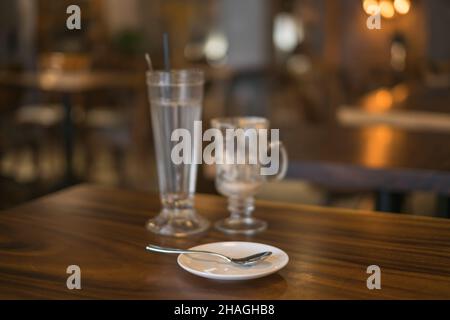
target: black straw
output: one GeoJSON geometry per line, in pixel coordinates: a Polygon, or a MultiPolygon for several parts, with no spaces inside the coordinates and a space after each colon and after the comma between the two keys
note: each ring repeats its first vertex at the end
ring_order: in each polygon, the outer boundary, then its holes
{"type": "Polygon", "coordinates": [[[166,31],[163,35],[163,47],[164,63],[165,71],[168,72],[170,71],[170,60],[169,41],[169,37],[167,32],[166,31]]]}

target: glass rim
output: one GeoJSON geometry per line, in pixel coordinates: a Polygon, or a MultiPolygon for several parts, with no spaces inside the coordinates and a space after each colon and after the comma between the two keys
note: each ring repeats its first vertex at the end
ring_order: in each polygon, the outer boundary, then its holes
{"type": "Polygon", "coordinates": [[[187,68],[185,69],[172,69],[168,71],[162,70],[154,70],[146,72],[147,84],[153,86],[174,86],[197,85],[204,85],[204,71],[200,69],[196,68],[187,68]]]}
{"type": "Polygon", "coordinates": [[[219,117],[211,119],[210,123],[212,127],[217,128],[256,128],[260,127],[264,128],[268,128],[270,123],[268,119],[263,117],[253,116],[240,116],[236,117],[219,117]]]}

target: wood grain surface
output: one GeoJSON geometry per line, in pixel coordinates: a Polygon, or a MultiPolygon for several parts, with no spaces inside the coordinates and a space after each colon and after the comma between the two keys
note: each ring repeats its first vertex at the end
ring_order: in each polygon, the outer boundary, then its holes
{"type": "MultiPolygon", "coordinates": [[[[75,299],[259,299],[395,299],[435,298],[450,299],[450,221],[430,218],[292,205],[258,201],[255,215],[270,222],[268,230],[254,237],[226,236],[212,229],[203,235],[188,239],[176,239],[152,235],[144,229],[145,221],[159,211],[159,200],[156,195],[94,186],[81,185],[37,200],[7,211],[0,212],[0,299],[26,298],[75,299]],[[239,282],[227,282],[204,279],[185,272],[176,264],[176,256],[148,253],[143,249],[147,243],[186,248],[198,244],[223,240],[240,240],[261,242],[274,245],[286,251],[290,257],[290,262],[283,270],[265,278],[239,282]],[[74,264],[81,267],[81,290],[68,290],[66,286],[66,267],[74,264]],[[366,267],[373,264],[381,267],[381,290],[368,290],[366,286],[366,267]]],[[[227,215],[223,198],[198,194],[196,201],[198,211],[212,221],[227,215]]]]}

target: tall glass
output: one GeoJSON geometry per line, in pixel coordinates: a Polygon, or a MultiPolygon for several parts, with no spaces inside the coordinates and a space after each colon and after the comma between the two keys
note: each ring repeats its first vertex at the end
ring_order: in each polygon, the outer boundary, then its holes
{"type": "Polygon", "coordinates": [[[197,167],[197,144],[202,142],[194,139],[194,121],[201,120],[204,78],[201,70],[173,70],[169,72],[161,71],[147,72],[147,81],[156,154],[159,188],[162,205],[162,209],[158,216],[148,221],[146,226],[149,231],[159,234],[181,237],[201,232],[209,228],[209,222],[197,214],[194,207],[194,197],[196,185],[197,167]],[[175,129],[186,129],[192,136],[191,151],[192,159],[187,163],[176,164],[171,157],[172,149],[180,141],[171,141],[171,136],[175,129]]]}

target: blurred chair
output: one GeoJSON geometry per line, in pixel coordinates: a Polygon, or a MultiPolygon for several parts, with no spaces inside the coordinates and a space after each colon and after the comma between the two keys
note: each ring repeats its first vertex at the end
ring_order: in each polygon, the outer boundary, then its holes
{"type": "MultiPolygon", "coordinates": [[[[59,141],[61,125],[64,115],[63,106],[47,95],[36,88],[26,92],[25,99],[31,102],[19,106],[14,115],[13,120],[17,128],[20,132],[20,136],[16,138],[16,147],[28,148],[32,151],[33,165],[33,171],[36,172],[36,178],[39,179],[41,175],[40,168],[40,154],[44,146],[49,146],[56,147],[59,141]]],[[[37,64],[37,73],[46,72],[75,72],[85,71],[90,68],[90,57],[82,54],[54,52],[40,54],[37,64]]]]}
{"type": "MultiPolygon", "coordinates": [[[[45,130],[40,130],[49,128],[48,124],[53,122],[53,111],[47,110],[43,116],[35,112],[35,109],[27,106],[21,106],[22,96],[20,90],[12,90],[8,89],[1,92],[0,121],[0,126],[1,130],[0,135],[2,137],[0,154],[0,158],[2,165],[2,174],[13,180],[23,180],[22,172],[23,156],[24,152],[30,151],[32,160],[31,165],[26,171],[31,174],[37,179],[39,176],[39,161],[40,147],[46,139],[45,134],[45,130]]],[[[49,110],[54,106],[48,106],[49,110]]],[[[29,177],[25,180],[30,180],[29,177]]]]}
{"type": "Polygon", "coordinates": [[[119,185],[125,185],[127,181],[126,170],[126,156],[128,148],[131,142],[131,120],[132,112],[121,104],[104,101],[103,104],[98,103],[86,109],[83,119],[79,125],[85,149],[87,177],[92,177],[93,170],[95,169],[102,151],[108,150],[113,158],[115,173],[118,179],[119,185]]]}

